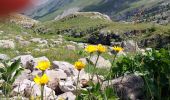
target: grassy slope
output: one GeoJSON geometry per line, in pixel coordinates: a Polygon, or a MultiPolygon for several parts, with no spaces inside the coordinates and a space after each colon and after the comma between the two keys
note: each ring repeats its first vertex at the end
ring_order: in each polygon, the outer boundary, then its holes
{"type": "Polygon", "coordinates": [[[165,26],[159,25],[155,25],[151,23],[142,23],[136,24],[130,23],[114,22],[102,19],[96,18],[98,19],[92,19],[87,17],[81,16],[80,17],[72,18],[67,20],[67,19],[64,21],[59,20],[57,21],[49,21],[42,24],[49,28],[50,28],[55,31],[60,30],[64,30],[72,28],[74,28],[80,31],[81,33],[81,31],[85,31],[91,27],[95,27],[101,25],[106,25],[106,28],[103,29],[108,30],[109,30],[116,33],[117,32],[121,33],[132,30],[141,30],[149,28],[155,27],[156,29],[155,33],[158,34],[162,34],[160,33],[166,32],[170,29],[169,25],[165,26]]]}
{"type": "Polygon", "coordinates": [[[49,44],[51,43],[50,39],[56,39],[59,37],[56,35],[48,35],[50,34],[45,35],[41,34],[41,35],[33,33],[33,31],[31,30],[26,30],[22,28],[17,25],[9,23],[0,23],[0,31],[4,31],[4,33],[2,34],[0,34],[0,40],[14,40],[15,44],[16,44],[16,48],[14,49],[4,49],[0,48],[0,54],[6,54],[10,56],[12,58],[21,55],[30,54],[27,52],[31,52],[31,55],[35,56],[33,57],[38,57],[45,56],[49,58],[52,61],[58,60],[59,61],[67,61],[72,63],[78,59],[82,57],[82,55],[79,55],[77,52],[80,50],[74,51],[65,49],[64,45],[70,44],[66,42],[65,42],[61,45],[60,45],[53,47],[39,47],[39,44],[37,43],[32,43],[28,46],[24,46],[24,47],[19,44],[15,38],[18,35],[23,37],[25,41],[28,41],[33,38],[30,37],[39,38],[40,38],[48,40],[49,44]],[[30,34],[21,34],[21,32],[27,32],[30,34]],[[41,51],[34,51],[34,49],[40,49],[41,51]],[[47,51],[42,51],[44,50],[46,50],[47,48],[47,51]]]}
{"type": "MultiPolygon", "coordinates": [[[[0,53],[8,54],[9,56],[14,57],[18,55],[24,54],[28,54],[25,52],[31,52],[32,55],[36,57],[42,56],[46,56],[52,60],[63,60],[67,61],[72,62],[76,61],[77,59],[82,57],[83,56],[78,54],[79,50],[79,48],[77,51],[73,51],[65,49],[65,45],[70,44],[70,43],[66,41],[61,45],[60,45],[53,47],[46,47],[42,48],[37,46],[40,45],[36,43],[32,43],[31,45],[24,47],[21,46],[15,39],[15,36],[19,35],[23,37],[25,39],[24,40],[28,41],[33,38],[30,37],[39,38],[40,38],[48,40],[49,44],[53,42],[49,39],[57,39],[58,37],[58,35],[54,34],[36,34],[31,30],[27,30],[20,27],[14,24],[9,23],[3,24],[5,23],[0,23],[0,31],[4,31],[4,33],[2,34],[0,34],[0,40],[7,39],[5,40],[10,39],[15,40],[16,45],[16,48],[14,49],[10,49],[8,50],[0,48],[0,53]],[[41,49],[42,51],[38,52],[39,51],[32,51],[35,49],[41,49]],[[26,35],[20,33],[25,32],[31,33],[26,35]],[[45,52],[43,51],[45,49],[49,49],[45,52]],[[18,51],[19,51],[19,53],[15,52],[18,51]],[[53,53],[48,53],[51,52],[53,53]]],[[[113,22],[106,20],[95,18],[97,19],[92,19],[86,16],[79,16],[79,17],[68,19],[67,19],[63,21],[62,20],[56,21],[50,21],[43,23],[40,25],[38,25],[38,27],[45,26],[50,29],[55,33],[59,30],[74,29],[72,28],[76,29],[77,32],[85,31],[92,27],[94,28],[100,25],[104,25],[107,26],[101,30],[109,30],[115,33],[117,32],[120,34],[129,30],[135,30],[133,29],[140,30],[153,27],[153,24],[147,23],[134,24],[117,22],[113,22]]],[[[147,34],[141,37],[141,36],[135,37],[138,38],[147,38],[156,34],[167,35],[169,36],[170,34],[168,32],[170,29],[170,25],[166,26],[156,25],[154,26],[156,30],[153,33],[147,34]],[[167,34],[164,33],[167,32],[167,34]]],[[[74,40],[74,38],[70,39],[67,40],[74,40]]],[[[83,38],[80,38],[80,42],[82,39],[83,38]]]]}

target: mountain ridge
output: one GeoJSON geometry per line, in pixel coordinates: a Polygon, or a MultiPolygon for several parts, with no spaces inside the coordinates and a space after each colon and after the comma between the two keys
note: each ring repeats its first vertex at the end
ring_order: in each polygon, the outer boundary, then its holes
{"type": "Polygon", "coordinates": [[[30,17],[43,21],[51,20],[58,16],[58,15],[62,15],[64,12],[69,10],[70,9],[76,8],[78,9],[77,11],[87,12],[91,11],[98,12],[105,14],[109,16],[114,20],[126,20],[130,18],[131,21],[133,15],[140,12],[140,10],[144,10],[144,11],[153,7],[158,7],[164,3],[170,3],[170,1],[168,0],[130,0],[125,0],[127,1],[121,0],[92,0],[94,1],[86,0],[49,0],[46,3],[39,6],[32,12],[28,14],[30,17]]]}

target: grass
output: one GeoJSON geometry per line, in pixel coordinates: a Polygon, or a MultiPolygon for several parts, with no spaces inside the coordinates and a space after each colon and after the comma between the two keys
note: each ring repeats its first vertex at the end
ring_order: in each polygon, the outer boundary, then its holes
{"type": "MultiPolygon", "coordinates": [[[[106,26],[101,29],[104,30],[108,30],[112,32],[113,33],[117,33],[121,34],[127,31],[134,30],[141,30],[150,28],[154,27],[155,31],[151,33],[146,33],[141,36],[133,37],[133,39],[139,40],[149,38],[154,36],[157,34],[159,34],[163,36],[169,36],[170,34],[170,25],[164,26],[160,25],[156,25],[149,23],[144,23],[134,24],[130,23],[114,22],[98,18],[93,19],[88,17],[92,16],[94,15],[90,15],[84,16],[85,15],[81,15],[74,18],[69,18],[69,17],[63,20],[45,22],[40,25],[37,26],[40,27],[44,26],[52,30],[52,34],[40,34],[34,33],[34,31],[30,29],[25,29],[17,25],[9,23],[0,23],[0,31],[4,31],[4,33],[0,35],[0,40],[4,40],[9,39],[14,41],[16,45],[16,49],[4,49],[0,48],[0,53],[6,54],[10,56],[11,58],[15,57],[19,55],[31,54],[35,57],[45,56],[49,58],[52,61],[56,60],[63,61],[67,61],[71,63],[72,63],[85,55],[84,53],[79,55],[79,51],[83,49],[79,49],[75,51],[69,50],[67,50],[65,46],[69,44],[71,44],[67,41],[86,42],[87,42],[86,38],[78,37],[74,37],[65,35],[64,36],[62,32],[61,35],[63,35],[63,39],[68,40],[63,42],[63,44],[54,46],[55,47],[51,47],[48,45],[44,47],[39,47],[39,44],[35,43],[31,43],[30,45],[26,46],[22,46],[16,41],[15,37],[17,36],[21,36],[23,37],[25,41],[29,41],[33,38],[39,38],[44,39],[48,41],[48,44],[52,44],[52,40],[50,39],[56,40],[59,38],[57,34],[53,34],[60,30],[74,29],[77,33],[80,32],[84,32],[87,34],[93,34],[93,33],[86,31],[92,28],[97,28],[101,25],[106,26]],[[23,32],[27,32],[29,34],[20,34],[23,32]],[[35,49],[39,49],[41,51],[35,51],[35,49]]],[[[104,57],[109,58],[111,57],[107,54],[104,54],[104,57]]]]}

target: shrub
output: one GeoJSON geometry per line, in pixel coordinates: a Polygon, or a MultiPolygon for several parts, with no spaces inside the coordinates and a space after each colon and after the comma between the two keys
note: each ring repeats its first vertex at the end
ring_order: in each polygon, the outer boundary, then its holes
{"type": "Polygon", "coordinates": [[[169,94],[170,92],[170,53],[168,50],[163,49],[159,50],[156,50],[148,51],[144,54],[138,54],[133,57],[125,57],[120,61],[116,63],[118,67],[114,67],[113,66],[112,71],[114,71],[112,74],[117,77],[127,74],[132,74],[130,73],[136,74],[142,76],[145,82],[145,97],[148,100],[152,99],[157,100],[169,100],[170,98],[169,94]]]}
{"type": "Polygon", "coordinates": [[[23,70],[20,65],[20,59],[14,62],[6,61],[2,61],[2,62],[4,66],[5,67],[1,67],[0,70],[0,80],[1,80],[5,81],[3,82],[1,88],[0,86],[0,90],[2,90],[3,94],[6,96],[8,96],[12,89],[12,85],[17,77],[20,75],[22,70],[23,70]]]}

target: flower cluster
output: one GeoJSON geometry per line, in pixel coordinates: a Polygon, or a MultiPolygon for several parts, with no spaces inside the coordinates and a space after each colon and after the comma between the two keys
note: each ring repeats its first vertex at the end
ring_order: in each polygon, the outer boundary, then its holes
{"type": "Polygon", "coordinates": [[[50,62],[48,61],[42,61],[38,62],[38,63],[36,67],[37,68],[42,71],[42,76],[40,77],[37,75],[34,79],[35,83],[40,85],[44,85],[48,83],[49,79],[47,75],[43,73],[45,72],[44,71],[50,67],[50,62]]]}
{"type": "Polygon", "coordinates": [[[49,77],[45,74],[45,70],[47,70],[51,65],[49,61],[39,61],[36,67],[37,68],[42,71],[42,76],[40,76],[36,75],[34,79],[34,82],[39,85],[41,86],[41,100],[45,99],[44,98],[44,87],[49,81],[49,77]]]}
{"type": "Polygon", "coordinates": [[[34,79],[35,83],[40,85],[44,85],[48,83],[49,79],[47,75],[45,74],[41,77],[40,78],[37,74],[36,77],[34,79]]]}
{"type": "Polygon", "coordinates": [[[98,46],[92,45],[88,45],[85,49],[86,52],[91,53],[98,52],[99,53],[103,53],[107,51],[107,48],[104,46],[100,44],[96,45],[98,46]]]}

